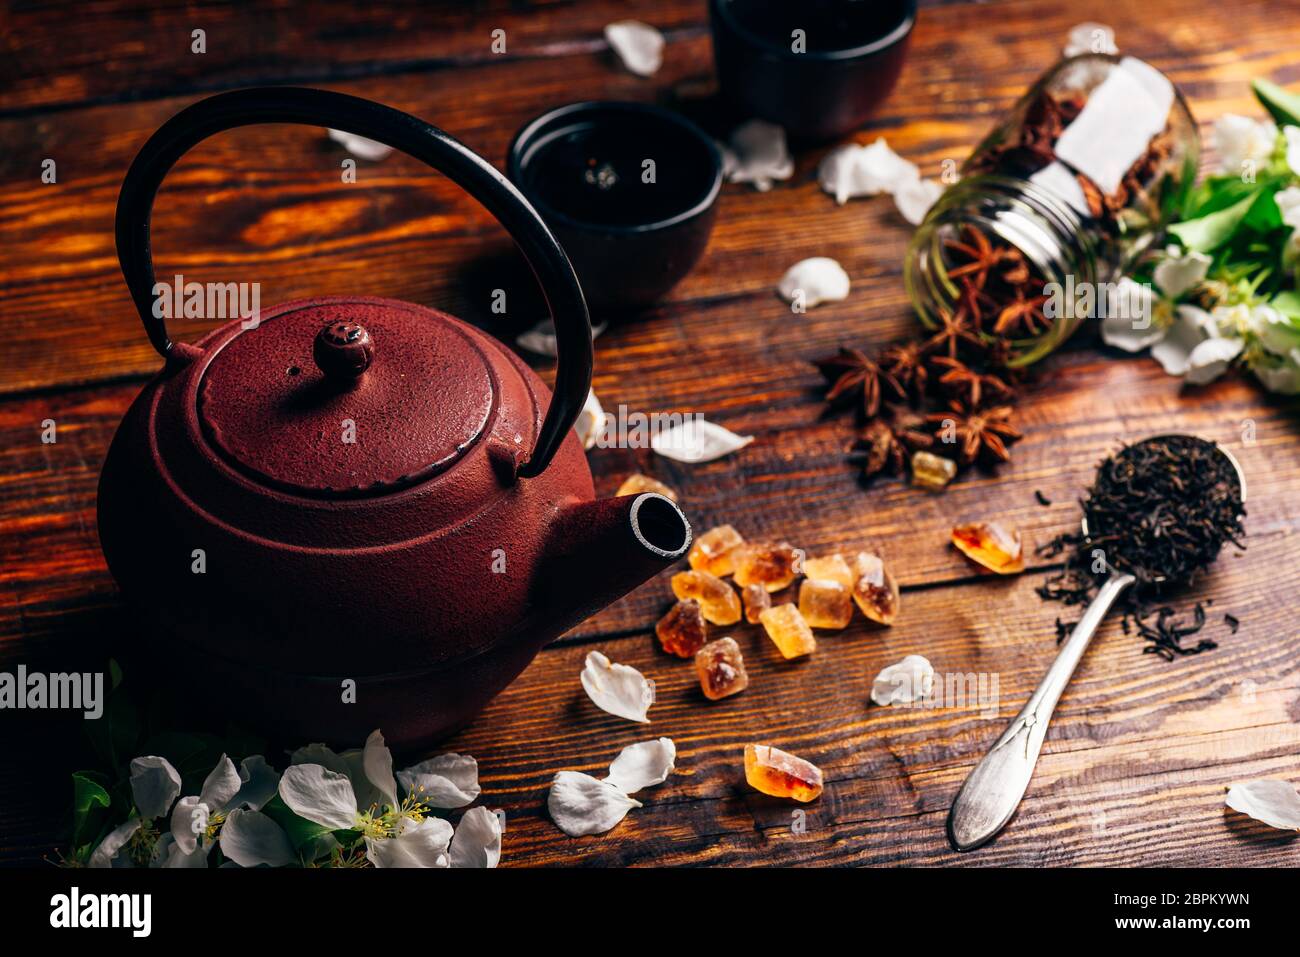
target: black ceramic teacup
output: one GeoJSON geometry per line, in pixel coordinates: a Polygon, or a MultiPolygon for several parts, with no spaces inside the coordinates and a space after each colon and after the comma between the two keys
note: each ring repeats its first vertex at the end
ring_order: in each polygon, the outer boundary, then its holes
{"type": "Polygon", "coordinates": [[[684,116],[649,104],[592,101],[571,104],[548,112],[525,124],[511,141],[507,158],[507,175],[540,212],[571,259],[590,305],[595,309],[616,310],[645,306],[660,298],[693,267],[707,246],[722,180],[722,159],[712,139],[684,116]]]}
{"type": "Polygon", "coordinates": [[[894,87],[903,66],[907,44],[917,15],[915,0],[709,0],[716,68],[723,96],[742,119],[758,117],[783,126],[791,136],[811,140],[829,140],[859,128],[894,87]]]}

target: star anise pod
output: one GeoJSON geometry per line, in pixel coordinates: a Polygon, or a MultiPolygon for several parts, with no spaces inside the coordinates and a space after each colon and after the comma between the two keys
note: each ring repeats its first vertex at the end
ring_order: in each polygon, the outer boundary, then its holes
{"type": "Polygon", "coordinates": [[[1002,263],[1020,254],[1009,246],[994,246],[982,229],[967,225],[962,231],[963,240],[948,239],[944,244],[947,249],[963,258],[964,262],[947,269],[947,276],[952,279],[968,277],[975,289],[982,290],[986,284],[990,271],[1002,263]]]}
{"type": "Polygon", "coordinates": [[[1031,337],[1047,330],[1051,325],[1051,320],[1047,319],[1043,308],[1050,297],[1044,294],[1027,296],[1024,287],[1018,286],[1013,289],[1013,295],[1004,305],[998,316],[994,329],[995,334],[1002,335],[1019,331],[1025,337],[1031,337]]]}
{"type": "Polygon", "coordinates": [[[861,434],[855,448],[861,456],[864,477],[869,478],[886,470],[893,474],[902,474],[905,467],[906,455],[904,447],[888,423],[879,417],[870,421],[861,434]]]}
{"type": "Polygon", "coordinates": [[[928,371],[923,344],[919,342],[908,342],[889,346],[882,350],[878,358],[879,366],[890,374],[911,397],[913,402],[919,402],[924,394],[928,384],[928,371]]]}
{"type": "Polygon", "coordinates": [[[944,351],[950,358],[957,358],[962,344],[980,351],[984,350],[984,344],[968,310],[960,305],[956,312],[940,311],[941,328],[922,344],[922,351],[928,356],[944,351]]]}
{"type": "Polygon", "coordinates": [[[883,390],[901,399],[905,393],[897,378],[860,350],[841,347],[836,356],[818,360],[814,363],[830,385],[825,395],[826,401],[832,404],[844,403],[860,397],[861,408],[867,420],[875,417],[879,411],[883,390]]]}
{"type": "Polygon", "coordinates": [[[863,429],[855,446],[855,458],[861,458],[864,476],[868,478],[885,471],[895,474],[903,474],[909,453],[918,449],[932,447],[934,437],[923,431],[926,418],[902,406],[890,405],[887,414],[874,419],[863,429]]]}
{"type": "Polygon", "coordinates": [[[927,421],[942,443],[955,443],[960,461],[968,465],[977,459],[1006,462],[1010,457],[1006,446],[1021,438],[1021,433],[1011,425],[1012,407],[1006,405],[983,409],[972,409],[964,403],[954,400],[947,411],[934,412],[927,416],[927,421]]]}
{"type": "Polygon", "coordinates": [[[931,358],[931,364],[943,371],[937,381],[951,394],[963,396],[968,406],[977,408],[985,397],[1003,401],[1013,395],[1013,389],[1003,380],[997,376],[973,369],[960,360],[942,356],[931,358]]]}

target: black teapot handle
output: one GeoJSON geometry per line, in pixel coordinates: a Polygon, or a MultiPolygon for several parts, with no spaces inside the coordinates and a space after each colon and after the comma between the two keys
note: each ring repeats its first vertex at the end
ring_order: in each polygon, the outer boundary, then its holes
{"type": "Polygon", "coordinates": [[[398,148],[445,174],[492,213],[511,234],[539,281],[556,329],[558,357],[554,394],[531,455],[517,473],[524,477],[536,476],[546,468],[574,424],[586,400],[592,375],[593,353],[589,314],[581,288],[566,254],[534,208],[512,184],[488,162],[442,130],[411,115],[371,101],[344,94],[307,88],[269,87],[227,92],[198,101],[170,119],[150,137],[133,161],[120,191],[116,215],[116,246],[124,278],[153,346],[168,361],[176,355],[163,318],[153,315],[155,273],[151,255],[150,220],[155,195],[165,175],[182,155],[210,135],[233,128],[261,123],[289,123],[336,128],[398,148]]]}

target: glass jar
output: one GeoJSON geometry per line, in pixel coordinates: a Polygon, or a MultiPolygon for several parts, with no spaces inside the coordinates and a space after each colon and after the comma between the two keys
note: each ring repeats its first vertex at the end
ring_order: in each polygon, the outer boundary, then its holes
{"type": "Polygon", "coordinates": [[[913,237],[903,266],[908,293],[921,320],[931,328],[957,320],[990,343],[1001,343],[1009,366],[1026,366],[1056,349],[1088,317],[1098,314],[1122,273],[1157,239],[1194,183],[1199,150],[1197,127],[1185,101],[1163,74],[1138,59],[1104,54],[1086,54],[1062,60],[1039,79],[962,165],[962,178],[940,196],[913,237]]]}

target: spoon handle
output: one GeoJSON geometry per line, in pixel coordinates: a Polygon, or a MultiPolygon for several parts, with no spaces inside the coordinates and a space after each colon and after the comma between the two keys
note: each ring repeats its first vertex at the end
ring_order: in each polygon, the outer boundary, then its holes
{"type": "Polygon", "coordinates": [[[1027,788],[1056,705],[1099,625],[1116,599],[1136,580],[1133,575],[1113,571],[1061,648],[1055,660],[1026,704],[988,753],[970,773],[954,801],[947,822],[949,840],[958,851],[966,851],[979,847],[998,833],[1012,817],[1027,788]]]}

